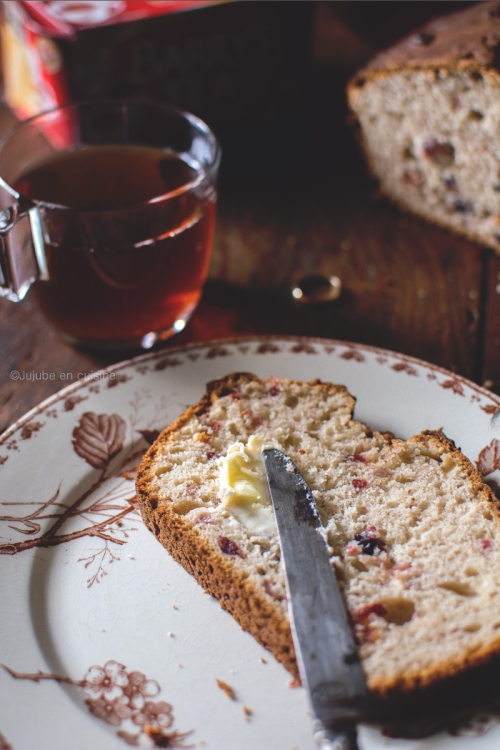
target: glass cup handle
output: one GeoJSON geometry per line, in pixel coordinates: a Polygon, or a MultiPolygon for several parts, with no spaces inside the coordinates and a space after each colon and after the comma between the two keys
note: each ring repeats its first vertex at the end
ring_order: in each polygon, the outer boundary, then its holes
{"type": "Polygon", "coordinates": [[[32,283],[38,279],[48,280],[48,274],[40,215],[37,207],[33,205],[19,212],[16,205],[0,211],[0,295],[16,302],[22,301],[32,283]]]}

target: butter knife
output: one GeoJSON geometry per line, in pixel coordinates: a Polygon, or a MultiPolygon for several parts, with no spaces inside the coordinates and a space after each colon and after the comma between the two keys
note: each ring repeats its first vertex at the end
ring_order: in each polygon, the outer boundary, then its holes
{"type": "Polygon", "coordinates": [[[344,603],[329,557],[325,540],[321,535],[322,525],[312,493],[295,465],[283,452],[274,449],[263,449],[263,458],[278,529],[285,574],[292,633],[301,681],[308,691],[315,719],[314,723],[315,739],[323,750],[357,750],[356,722],[366,718],[369,705],[368,689],[344,603]]]}

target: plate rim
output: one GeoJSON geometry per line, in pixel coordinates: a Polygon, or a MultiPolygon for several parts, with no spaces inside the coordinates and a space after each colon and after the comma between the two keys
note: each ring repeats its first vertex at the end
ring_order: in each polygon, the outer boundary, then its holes
{"type": "Polygon", "coordinates": [[[134,364],[144,362],[172,354],[190,351],[196,349],[227,345],[232,344],[273,341],[304,343],[314,343],[333,346],[344,346],[348,349],[355,350],[363,350],[375,354],[394,357],[405,363],[415,364],[450,377],[454,380],[465,385],[476,393],[488,398],[500,408],[500,396],[479,385],[466,377],[428,361],[389,349],[347,340],[297,335],[263,334],[265,335],[251,334],[253,335],[225,337],[201,342],[194,342],[156,350],[125,359],[95,371],[74,383],[69,384],[63,387],[37,404],[16,420],[0,435],[0,447],[23,425],[42,412],[47,407],[59,401],[82,387],[98,380],[103,373],[111,373],[134,364]]]}

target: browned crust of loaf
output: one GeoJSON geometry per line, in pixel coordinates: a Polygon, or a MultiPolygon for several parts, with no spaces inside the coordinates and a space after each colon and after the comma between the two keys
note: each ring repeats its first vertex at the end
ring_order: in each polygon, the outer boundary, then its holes
{"type": "MultiPolygon", "coordinates": [[[[163,432],[144,456],[137,475],[136,486],[144,522],[168,551],[195,579],[209,593],[218,599],[222,607],[230,613],[242,627],[253,635],[257,641],[273,654],[295,678],[299,678],[297,665],[288,618],[250,583],[244,572],[238,569],[238,557],[230,557],[212,547],[193,526],[187,523],[150,489],[151,467],[157,456],[161,455],[172,434],[183,427],[194,415],[199,416],[206,412],[217,399],[228,395],[245,382],[270,382],[274,379],[262,381],[251,373],[232,373],[207,384],[206,392],[196,404],[190,407],[163,432]]],[[[331,392],[342,392],[351,398],[351,415],[356,402],[344,386],[324,383],[317,379],[310,382],[310,386],[318,386],[331,392]]],[[[295,384],[301,381],[288,381],[295,384]]]]}
{"type": "Polygon", "coordinates": [[[496,53],[500,42],[500,1],[479,3],[471,7],[432,19],[422,26],[400,40],[389,48],[378,53],[351,79],[355,85],[364,77],[370,78],[378,71],[392,71],[415,69],[417,68],[471,70],[497,67],[496,53]]]}
{"type": "MultiPolygon", "coordinates": [[[[464,653],[459,659],[444,661],[429,669],[406,673],[400,680],[370,680],[370,689],[381,696],[387,696],[391,694],[401,692],[405,693],[428,687],[438,681],[453,677],[472,667],[476,667],[486,662],[495,655],[500,653],[500,637],[478,649],[464,653]]],[[[484,500],[490,504],[492,513],[500,525],[500,503],[488,486],[484,484],[480,475],[469,460],[441,430],[435,431],[427,430],[409,439],[408,443],[419,443],[425,445],[431,445],[444,453],[449,453],[467,477],[474,491],[483,496],[484,500]]]]}

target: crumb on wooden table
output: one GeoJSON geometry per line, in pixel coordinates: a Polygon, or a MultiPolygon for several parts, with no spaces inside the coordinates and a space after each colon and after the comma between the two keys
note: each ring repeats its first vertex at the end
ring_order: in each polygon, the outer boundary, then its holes
{"type": "Polygon", "coordinates": [[[236,698],[234,690],[227,683],[222,680],[216,679],[217,686],[226,694],[226,696],[232,700],[236,700],[236,698]]]}

